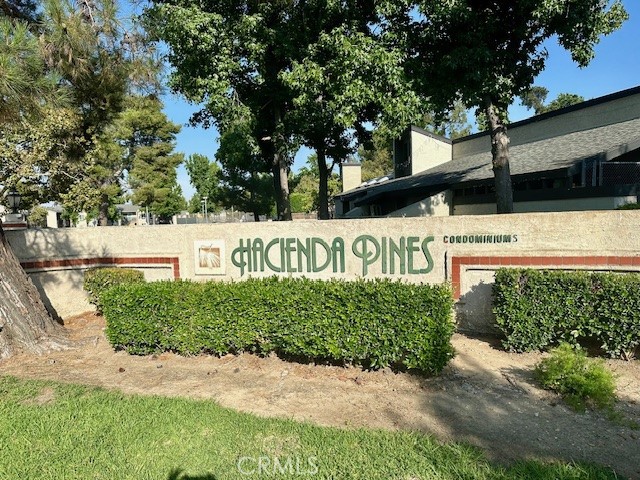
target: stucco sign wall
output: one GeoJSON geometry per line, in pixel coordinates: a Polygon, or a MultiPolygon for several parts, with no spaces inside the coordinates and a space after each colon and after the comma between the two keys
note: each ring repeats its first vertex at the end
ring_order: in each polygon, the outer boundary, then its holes
{"type": "Polygon", "coordinates": [[[37,230],[7,232],[10,243],[23,264],[52,306],[62,317],[88,309],[82,286],[83,270],[95,265],[120,265],[141,269],[149,279],[174,278],[225,281],[276,275],[325,279],[392,278],[410,282],[436,283],[449,282],[458,301],[458,317],[461,323],[470,327],[491,321],[490,296],[494,270],[504,266],[574,269],[640,271],[640,211],[610,211],[471,216],[220,224],[37,230]]]}

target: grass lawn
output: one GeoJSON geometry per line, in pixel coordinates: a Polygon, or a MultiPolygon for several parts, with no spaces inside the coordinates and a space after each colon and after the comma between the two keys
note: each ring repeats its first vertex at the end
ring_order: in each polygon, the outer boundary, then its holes
{"type": "Polygon", "coordinates": [[[440,443],[426,435],[412,433],[324,428],[292,421],[261,418],[223,408],[212,402],[145,396],[129,396],[96,388],[0,377],[0,479],[54,479],[58,480],[95,479],[214,480],[252,478],[377,479],[415,480],[420,479],[617,479],[610,470],[593,466],[528,462],[505,468],[488,462],[478,450],[465,445],[440,443]]]}

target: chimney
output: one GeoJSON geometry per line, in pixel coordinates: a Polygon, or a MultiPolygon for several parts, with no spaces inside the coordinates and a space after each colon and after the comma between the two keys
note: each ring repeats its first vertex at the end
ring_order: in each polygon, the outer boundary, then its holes
{"type": "Polygon", "coordinates": [[[342,188],[342,192],[347,192],[345,191],[351,190],[361,185],[362,181],[361,176],[361,164],[354,162],[345,162],[340,164],[341,170],[342,188]]]}

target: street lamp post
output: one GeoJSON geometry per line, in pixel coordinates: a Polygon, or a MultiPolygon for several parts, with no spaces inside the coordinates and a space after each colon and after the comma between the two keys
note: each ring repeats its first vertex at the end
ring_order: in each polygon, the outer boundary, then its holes
{"type": "Polygon", "coordinates": [[[8,192],[6,196],[8,204],[12,211],[12,213],[17,213],[21,202],[21,197],[20,193],[14,190],[13,190],[9,192],[8,192]]]}
{"type": "Polygon", "coordinates": [[[208,197],[206,196],[203,197],[204,207],[205,223],[208,223],[208,218],[207,203],[208,197]]]}

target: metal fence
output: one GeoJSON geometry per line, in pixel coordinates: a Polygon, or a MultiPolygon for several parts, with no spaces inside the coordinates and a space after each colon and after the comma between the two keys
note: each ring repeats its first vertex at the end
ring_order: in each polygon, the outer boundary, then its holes
{"type": "MultiPolygon", "coordinates": [[[[202,214],[180,215],[177,218],[177,224],[198,224],[221,223],[230,223],[251,222],[255,221],[253,213],[240,212],[236,211],[224,211],[217,213],[208,213],[206,217],[202,214]]],[[[261,216],[259,221],[265,221],[269,220],[266,216],[261,216]]]]}
{"type": "Polygon", "coordinates": [[[600,184],[604,186],[636,184],[640,182],[640,162],[603,162],[601,165],[601,169],[602,175],[600,184]]]}

